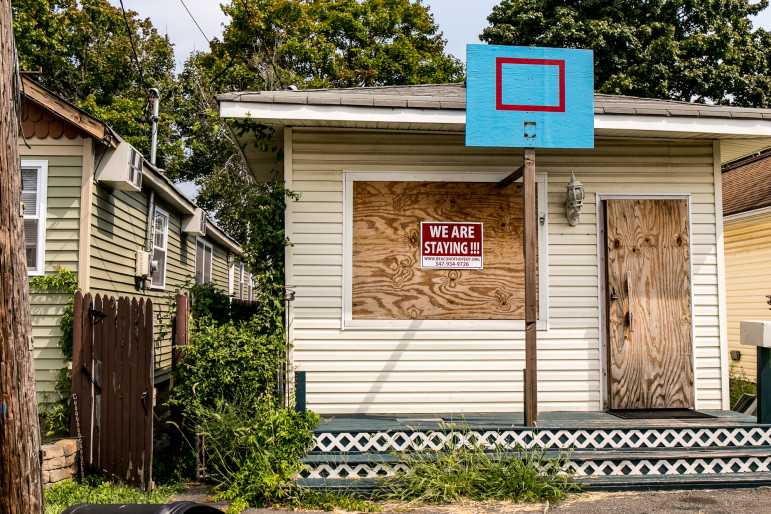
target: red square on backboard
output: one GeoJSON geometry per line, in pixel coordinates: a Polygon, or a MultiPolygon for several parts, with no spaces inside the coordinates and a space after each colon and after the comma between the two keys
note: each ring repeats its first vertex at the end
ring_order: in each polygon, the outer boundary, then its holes
{"type": "Polygon", "coordinates": [[[563,112],[565,112],[565,60],[543,59],[511,58],[499,57],[496,60],[496,110],[519,111],[563,112]],[[540,66],[558,66],[559,72],[559,105],[516,105],[503,103],[503,78],[502,69],[504,64],[518,64],[540,66]]]}

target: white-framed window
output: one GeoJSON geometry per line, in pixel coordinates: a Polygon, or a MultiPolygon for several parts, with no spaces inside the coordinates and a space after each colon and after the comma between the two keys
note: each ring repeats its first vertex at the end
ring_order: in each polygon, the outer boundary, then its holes
{"type": "Polygon", "coordinates": [[[169,217],[168,213],[156,206],[154,212],[153,235],[153,253],[152,258],[154,266],[154,270],[151,274],[151,288],[165,289],[168,237],[168,233],[169,217]]]}
{"type": "Polygon", "coordinates": [[[196,238],[196,250],[195,273],[196,282],[202,284],[211,282],[213,247],[201,238],[196,238]]]}
{"type": "Polygon", "coordinates": [[[248,273],[247,286],[247,295],[246,299],[249,301],[254,301],[254,278],[251,272],[248,273]]]}
{"type": "Polygon", "coordinates": [[[241,300],[245,299],[245,270],[244,263],[240,261],[239,266],[239,293],[238,298],[241,300]]]}
{"type": "MultiPolygon", "coordinates": [[[[526,323],[521,319],[353,319],[353,229],[354,183],[359,181],[372,182],[458,182],[465,183],[500,182],[510,172],[481,172],[445,171],[411,172],[353,171],[344,170],[343,175],[344,179],[343,190],[343,293],[342,329],[439,330],[524,330],[526,323]]],[[[547,188],[546,173],[536,173],[537,196],[538,258],[538,292],[539,296],[537,330],[546,330],[548,326],[548,249],[547,188]]]]}
{"type": "Polygon", "coordinates": [[[22,188],[22,202],[24,206],[24,221],[26,256],[28,271],[28,275],[43,275],[45,271],[45,247],[48,161],[21,160],[22,188]]]}

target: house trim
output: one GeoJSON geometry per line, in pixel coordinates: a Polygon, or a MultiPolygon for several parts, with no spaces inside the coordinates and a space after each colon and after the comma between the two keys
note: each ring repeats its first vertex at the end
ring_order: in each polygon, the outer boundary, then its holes
{"type": "Polygon", "coordinates": [[[38,222],[37,227],[37,266],[35,271],[28,271],[28,276],[40,276],[45,274],[46,266],[45,252],[47,229],[46,225],[47,213],[47,199],[48,193],[47,189],[48,177],[48,160],[21,160],[21,167],[34,168],[38,169],[37,176],[36,192],[37,212],[37,218],[38,222]]]}
{"type": "Polygon", "coordinates": [[[78,268],[78,277],[79,287],[85,291],[90,291],[91,273],[90,267],[91,253],[91,222],[93,211],[93,185],[94,163],[93,140],[89,138],[83,138],[83,162],[81,178],[80,212],[79,229],[78,268]]]}

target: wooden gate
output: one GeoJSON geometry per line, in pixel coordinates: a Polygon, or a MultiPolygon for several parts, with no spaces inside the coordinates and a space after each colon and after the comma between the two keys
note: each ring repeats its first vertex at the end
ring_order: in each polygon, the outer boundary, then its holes
{"type": "Polygon", "coordinates": [[[86,465],[122,482],[147,489],[152,485],[153,407],[154,388],[153,377],[153,321],[151,300],[121,297],[116,300],[110,297],[76,292],[74,302],[73,354],[72,392],[74,396],[71,435],[77,436],[78,428],[82,437],[83,454],[86,465]]]}
{"type": "Polygon", "coordinates": [[[652,200],[630,199],[626,200],[607,200],[605,204],[607,273],[609,407],[615,409],[693,408],[694,404],[694,390],[688,208],[686,199],[663,199],[652,200]]]}

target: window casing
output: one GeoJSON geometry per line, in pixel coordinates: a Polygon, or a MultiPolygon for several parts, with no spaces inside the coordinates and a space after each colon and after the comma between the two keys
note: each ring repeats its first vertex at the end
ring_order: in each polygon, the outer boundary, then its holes
{"type": "Polygon", "coordinates": [[[28,275],[43,275],[45,271],[45,249],[47,190],[47,179],[48,165],[47,161],[29,161],[21,160],[22,188],[22,202],[24,206],[24,216],[25,244],[28,275]]]}
{"type": "Polygon", "coordinates": [[[197,237],[196,242],[196,250],[195,273],[196,282],[202,284],[211,282],[212,266],[213,247],[205,241],[197,237]]]}
{"type": "MultiPolygon", "coordinates": [[[[491,172],[434,171],[428,172],[393,172],[349,171],[345,170],[344,174],[343,259],[343,294],[342,329],[360,329],[413,330],[417,329],[440,330],[524,330],[524,319],[355,319],[353,315],[353,227],[354,183],[360,181],[411,182],[498,182],[506,177],[509,173],[491,172]]],[[[547,185],[545,173],[536,173],[538,232],[537,238],[538,270],[538,288],[539,294],[537,330],[546,330],[548,326],[548,256],[547,185]]]]}
{"type": "Polygon", "coordinates": [[[157,267],[151,274],[151,288],[160,289],[164,289],[165,287],[167,257],[169,216],[167,212],[155,206],[153,229],[153,253],[152,260],[157,267]]]}

